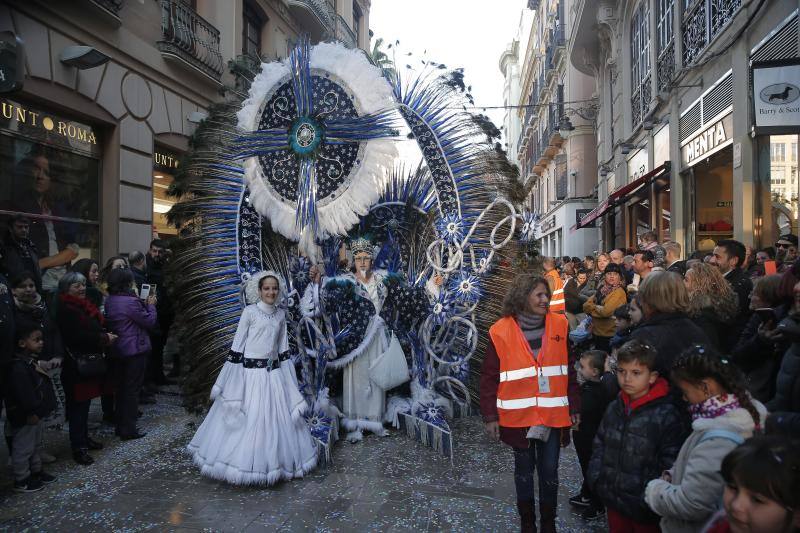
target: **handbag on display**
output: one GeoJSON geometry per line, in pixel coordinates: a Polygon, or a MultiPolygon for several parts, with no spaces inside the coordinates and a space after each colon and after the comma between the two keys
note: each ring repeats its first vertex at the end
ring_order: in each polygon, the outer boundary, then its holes
{"type": "Polygon", "coordinates": [[[377,358],[372,363],[369,368],[369,377],[371,382],[383,390],[389,390],[398,386],[404,383],[410,379],[408,366],[405,355],[399,341],[393,332],[392,337],[388,348],[377,358]]]}
{"type": "Polygon", "coordinates": [[[99,377],[105,375],[108,370],[108,366],[104,353],[75,354],[68,352],[76,364],[77,374],[82,378],[86,379],[99,377]]]}

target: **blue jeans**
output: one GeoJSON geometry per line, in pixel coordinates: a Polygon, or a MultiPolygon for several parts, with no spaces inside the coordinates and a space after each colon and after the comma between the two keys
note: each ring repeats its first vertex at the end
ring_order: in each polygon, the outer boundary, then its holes
{"type": "Polygon", "coordinates": [[[557,503],[558,481],[558,467],[560,452],[560,428],[552,428],[548,439],[545,443],[539,440],[529,439],[530,447],[525,449],[514,448],[515,464],[514,477],[518,501],[531,501],[535,499],[534,488],[534,473],[538,470],[539,485],[540,489],[539,505],[549,505],[555,507],[557,503]]]}

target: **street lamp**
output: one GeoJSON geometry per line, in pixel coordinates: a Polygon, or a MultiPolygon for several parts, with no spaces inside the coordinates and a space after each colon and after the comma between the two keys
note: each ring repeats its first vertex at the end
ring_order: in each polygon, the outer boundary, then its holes
{"type": "Polygon", "coordinates": [[[560,119],[558,127],[560,136],[563,138],[567,138],[569,136],[570,132],[574,130],[575,128],[571,122],[566,114],[563,114],[560,119]]]}

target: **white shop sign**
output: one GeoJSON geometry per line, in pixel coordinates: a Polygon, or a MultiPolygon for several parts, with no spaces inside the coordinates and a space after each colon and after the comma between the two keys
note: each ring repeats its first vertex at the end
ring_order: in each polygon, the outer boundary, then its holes
{"type": "Polygon", "coordinates": [[[753,67],[753,92],[755,127],[787,127],[800,126],[800,65],[786,65],[788,66],[753,67]]]}
{"type": "Polygon", "coordinates": [[[706,126],[694,136],[683,142],[681,148],[681,155],[682,165],[684,168],[689,167],[727,146],[732,143],[732,112],[715,122],[706,126]]]}
{"type": "Polygon", "coordinates": [[[648,151],[641,149],[639,149],[630,156],[627,161],[628,167],[628,184],[647,173],[649,170],[649,162],[648,151]]]}

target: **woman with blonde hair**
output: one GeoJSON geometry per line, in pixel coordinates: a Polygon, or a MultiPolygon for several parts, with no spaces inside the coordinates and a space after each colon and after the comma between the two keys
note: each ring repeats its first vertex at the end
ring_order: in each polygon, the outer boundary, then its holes
{"type": "Polygon", "coordinates": [[[728,353],[739,339],[730,330],[731,322],[738,313],[738,298],[731,286],[722,275],[719,269],[709,264],[697,263],[687,270],[684,281],[687,288],[689,303],[689,315],[699,327],[705,331],[711,341],[713,346],[723,353],[728,353]]]}
{"type": "Polygon", "coordinates": [[[690,319],[688,314],[690,307],[688,292],[681,276],[673,272],[655,271],[646,277],[639,287],[638,293],[644,320],[632,332],[630,338],[639,340],[652,346],[657,352],[656,369],[662,377],[668,377],[674,359],[690,347],[697,344],[709,345],[710,341],[704,331],[690,319]]]}

